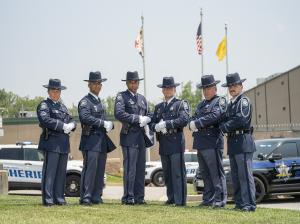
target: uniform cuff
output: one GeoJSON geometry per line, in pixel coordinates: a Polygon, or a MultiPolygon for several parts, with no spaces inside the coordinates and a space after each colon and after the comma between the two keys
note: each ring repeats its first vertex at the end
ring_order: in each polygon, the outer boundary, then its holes
{"type": "Polygon", "coordinates": [[[169,129],[174,129],[174,127],[173,120],[169,120],[165,121],[166,123],[166,128],[169,129]]]}
{"type": "Polygon", "coordinates": [[[58,119],[55,127],[54,130],[61,131],[63,131],[63,127],[64,123],[61,121],[59,120],[58,119]]]}
{"type": "Polygon", "coordinates": [[[200,119],[196,119],[198,120],[195,120],[195,125],[197,129],[199,129],[203,128],[203,124],[200,119]]]}
{"type": "Polygon", "coordinates": [[[134,114],[132,119],[132,123],[139,123],[139,115],[136,115],[134,114]]]}
{"type": "Polygon", "coordinates": [[[99,127],[104,127],[104,120],[100,119],[99,120],[99,127]]]}

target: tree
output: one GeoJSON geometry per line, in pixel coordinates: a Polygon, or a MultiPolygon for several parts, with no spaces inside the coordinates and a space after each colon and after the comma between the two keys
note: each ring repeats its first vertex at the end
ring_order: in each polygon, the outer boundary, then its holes
{"type": "Polygon", "coordinates": [[[21,97],[11,92],[7,92],[3,89],[1,89],[0,92],[0,105],[2,116],[7,117],[19,117],[19,112],[23,110],[28,111],[35,111],[37,106],[43,99],[43,97],[35,97],[34,99],[30,99],[28,96],[24,97],[21,97]]]}
{"type": "Polygon", "coordinates": [[[195,90],[192,89],[192,81],[189,81],[185,84],[183,84],[182,90],[180,94],[179,93],[179,98],[184,100],[188,101],[191,110],[191,114],[193,114],[197,106],[202,99],[202,91],[199,89],[198,88],[195,90]]]}
{"type": "Polygon", "coordinates": [[[105,100],[104,98],[104,103],[106,107],[106,113],[108,117],[113,117],[114,115],[114,109],[115,101],[115,97],[111,96],[108,96],[105,100]]]}

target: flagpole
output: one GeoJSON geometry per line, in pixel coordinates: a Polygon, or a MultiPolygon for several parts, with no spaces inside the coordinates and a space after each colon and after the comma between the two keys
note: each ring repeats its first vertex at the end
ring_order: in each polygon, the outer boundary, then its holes
{"type": "Polygon", "coordinates": [[[227,29],[227,25],[225,22],[225,31],[226,45],[226,74],[228,75],[229,74],[228,59],[228,44],[227,29]]]}
{"type": "MultiPolygon", "coordinates": [[[[203,47],[203,41],[204,43],[203,38],[203,24],[202,20],[203,22],[203,18],[202,7],[200,10],[200,15],[201,23],[200,21],[201,25],[201,33],[202,45],[203,47]]],[[[203,77],[204,73],[204,68],[203,63],[204,57],[203,52],[204,52],[202,49],[201,58],[201,73],[203,77]]]]}
{"type": "MultiPolygon", "coordinates": [[[[146,82],[146,75],[145,58],[145,43],[144,26],[144,20],[143,13],[141,17],[142,25],[142,52],[143,52],[142,56],[143,66],[144,82],[144,96],[146,99],[147,101],[147,97],[146,82]]],[[[146,148],[146,161],[150,161],[151,160],[150,149],[151,148],[146,148]]]]}
{"type": "Polygon", "coordinates": [[[146,76],[145,61],[145,46],[144,48],[145,43],[144,38],[145,38],[144,31],[144,18],[142,14],[141,18],[142,24],[142,37],[143,41],[142,48],[143,56],[142,54],[143,66],[144,84],[144,96],[147,100],[146,82],[146,76]]]}
{"type": "MultiPolygon", "coordinates": [[[[225,30],[226,46],[226,75],[230,74],[229,73],[228,58],[228,44],[227,29],[227,25],[225,22],[225,30]]],[[[227,97],[228,101],[230,99],[230,95],[229,88],[227,88],[227,97]]]]}

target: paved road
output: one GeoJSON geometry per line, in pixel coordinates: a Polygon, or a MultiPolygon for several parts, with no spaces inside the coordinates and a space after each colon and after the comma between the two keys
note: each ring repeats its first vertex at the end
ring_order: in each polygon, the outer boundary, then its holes
{"type": "MultiPolygon", "coordinates": [[[[259,204],[258,207],[273,208],[287,209],[294,210],[299,210],[300,212],[300,199],[295,199],[291,197],[290,198],[286,197],[279,197],[277,198],[269,199],[264,202],[259,204]]],[[[150,201],[166,201],[166,194],[165,196],[166,188],[164,187],[146,187],[145,190],[145,200],[150,201]]],[[[103,199],[113,199],[120,200],[122,196],[123,192],[123,187],[121,186],[107,186],[104,190],[103,195],[103,199]]],[[[41,191],[24,190],[21,190],[17,191],[10,191],[9,194],[16,194],[37,195],[41,195],[41,191]]],[[[188,197],[188,201],[198,201],[198,202],[202,199],[202,195],[198,195],[194,196],[190,196],[188,197]]]]}

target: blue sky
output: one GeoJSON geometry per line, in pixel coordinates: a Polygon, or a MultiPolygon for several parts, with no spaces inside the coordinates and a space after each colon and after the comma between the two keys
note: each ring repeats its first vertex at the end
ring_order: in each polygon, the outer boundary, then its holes
{"type": "MultiPolygon", "coordinates": [[[[48,83],[49,78],[60,78],[68,88],[61,96],[67,105],[76,104],[88,91],[86,83],[81,80],[88,78],[89,72],[99,70],[109,80],[103,84],[102,97],[115,96],[117,92],[125,90],[125,83],[121,81],[128,70],[138,70],[142,77],[142,61],[133,45],[141,24],[140,18],[142,11],[145,18],[145,37],[147,88],[148,99],[155,102],[159,102],[161,98],[161,90],[155,86],[161,82],[163,76],[173,75],[177,82],[193,81],[194,86],[200,81],[201,73],[201,57],[196,53],[195,36],[200,19],[199,10],[203,7],[204,69],[204,74],[212,74],[223,83],[225,79],[225,61],[219,62],[215,54],[218,45],[224,36],[224,23],[228,23],[229,72],[239,72],[241,76],[247,78],[245,85],[246,90],[256,85],[256,78],[265,77],[278,72],[284,72],[300,64],[300,31],[299,27],[300,17],[299,11],[300,2],[296,0],[281,0],[247,1],[229,0],[225,1],[207,0],[203,1],[197,0],[184,1],[180,0],[151,1],[141,0],[116,1],[92,0],[0,0],[0,74],[1,78],[0,87],[16,93],[21,96],[46,96],[46,91],[41,85],[48,83]]],[[[226,90],[219,86],[220,93],[224,94],[226,90]]],[[[143,93],[143,82],[139,91],[143,93]]]]}

